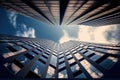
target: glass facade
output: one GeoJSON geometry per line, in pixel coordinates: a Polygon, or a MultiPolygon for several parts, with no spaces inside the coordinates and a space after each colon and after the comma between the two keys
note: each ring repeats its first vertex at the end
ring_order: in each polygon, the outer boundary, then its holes
{"type": "MultiPolygon", "coordinates": [[[[0,47],[7,51],[1,51],[0,60],[1,60],[0,64],[1,68],[4,67],[3,72],[4,70],[8,71],[6,77],[10,76],[9,75],[13,77],[40,78],[69,78],[88,79],[101,78],[105,76],[107,71],[109,71],[119,60],[119,55],[120,47],[116,46],[103,45],[103,44],[89,44],[84,42],[72,41],[62,44],[58,44],[48,40],[38,39],[40,40],[24,38],[9,37],[8,36],[7,40],[9,38],[9,41],[5,42],[3,42],[6,38],[3,36],[5,38],[0,37],[1,38],[0,41],[2,40],[0,43],[0,47]],[[11,39],[13,41],[14,39],[14,43],[11,43],[11,39]],[[11,48],[8,48],[8,46],[11,46],[11,48]],[[36,46],[37,47],[33,47],[35,44],[36,46]],[[30,44],[32,44],[32,46],[31,48],[30,44]],[[112,46],[113,47],[114,50],[112,50],[112,46]],[[18,40],[20,41],[15,41],[18,40]]],[[[0,72],[4,74],[6,73],[2,72],[0,72]]]]}

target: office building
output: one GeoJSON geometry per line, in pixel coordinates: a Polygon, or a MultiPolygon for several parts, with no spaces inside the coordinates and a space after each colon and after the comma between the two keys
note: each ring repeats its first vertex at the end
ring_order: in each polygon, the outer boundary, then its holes
{"type": "Polygon", "coordinates": [[[62,44],[56,43],[50,40],[40,39],[35,39],[29,38],[19,37],[4,35],[0,35],[0,70],[1,68],[0,74],[0,78],[70,78],[89,79],[95,79],[118,78],[120,77],[120,69],[119,71],[120,63],[120,58],[119,60],[120,54],[120,47],[119,45],[111,44],[113,45],[107,44],[102,44],[92,43],[77,41],[71,41],[63,43],[62,44]]]}
{"type": "Polygon", "coordinates": [[[15,11],[22,14],[32,17],[45,23],[53,25],[79,25],[84,24],[82,25],[97,26],[108,25],[112,24],[116,24],[120,23],[120,0],[1,0],[0,3],[0,7],[1,7],[8,10],[15,11]]]}

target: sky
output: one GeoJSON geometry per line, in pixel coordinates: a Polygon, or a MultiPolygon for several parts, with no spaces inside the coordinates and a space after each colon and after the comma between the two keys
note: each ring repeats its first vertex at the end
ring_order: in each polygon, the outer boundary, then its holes
{"type": "Polygon", "coordinates": [[[0,9],[0,34],[7,34],[17,36],[28,37],[35,38],[39,38],[51,40],[58,43],[63,43],[71,40],[80,41],[84,41],[98,43],[116,44],[118,44],[120,41],[120,24],[116,24],[103,26],[95,27],[83,25],[75,25],[59,26],[49,25],[40,21],[37,20],[30,17],[19,14],[15,12],[10,11],[2,9],[0,9]]]}

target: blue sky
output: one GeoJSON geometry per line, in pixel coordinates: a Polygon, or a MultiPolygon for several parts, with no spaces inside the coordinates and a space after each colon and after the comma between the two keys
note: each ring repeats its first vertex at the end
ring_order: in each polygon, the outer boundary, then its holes
{"type": "Polygon", "coordinates": [[[29,37],[36,38],[40,38],[52,40],[59,43],[63,43],[68,41],[70,40],[85,41],[89,42],[104,43],[111,43],[116,44],[120,42],[120,24],[108,25],[107,26],[95,27],[82,25],[62,26],[58,26],[48,25],[32,18],[18,14],[19,13],[3,10],[5,9],[0,9],[0,34],[6,34],[18,36],[29,37]]]}

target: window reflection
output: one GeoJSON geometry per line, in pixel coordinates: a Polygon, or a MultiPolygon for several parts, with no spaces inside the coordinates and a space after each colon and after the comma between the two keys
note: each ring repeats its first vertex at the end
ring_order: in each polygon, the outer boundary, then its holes
{"type": "Polygon", "coordinates": [[[113,57],[109,57],[103,61],[98,65],[100,65],[104,68],[106,69],[110,69],[118,60],[118,59],[113,57]]]}
{"type": "Polygon", "coordinates": [[[98,70],[86,60],[85,59],[80,62],[86,70],[91,76],[93,78],[99,78],[103,76],[103,73],[102,73],[98,70]]]}
{"type": "Polygon", "coordinates": [[[68,60],[68,63],[71,64],[75,62],[76,61],[72,58],[73,59],[68,60]]]}
{"type": "Polygon", "coordinates": [[[20,56],[15,59],[24,65],[25,65],[31,60],[29,59],[23,55],[20,56]]]}
{"type": "Polygon", "coordinates": [[[75,56],[78,60],[82,58],[84,58],[78,53],[76,53],[75,56]]]}
{"type": "Polygon", "coordinates": [[[62,71],[58,73],[58,78],[68,78],[67,71],[65,70],[62,71]]]}
{"type": "Polygon", "coordinates": [[[36,61],[32,67],[31,69],[32,71],[40,76],[41,76],[42,73],[45,66],[45,64],[39,61],[36,61]]]}
{"type": "Polygon", "coordinates": [[[18,72],[22,69],[14,63],[5,63],[4,66],[13,74],[19,73],[18,72]]]}
{"type": "Polygon", "coordinates": [[[49,66],[47,71],[46,78],[54,78],[55,70],[53,67],[49,66]]]}
{"type": "Polygon", "coordinates": [[[79,70],[81,68],[77,65],[79,64],[76,64],[70,67],[72,72],[74,73],[75,72],[79,70]]]}

